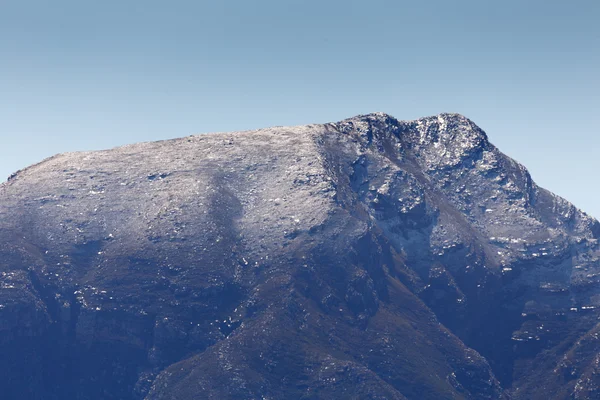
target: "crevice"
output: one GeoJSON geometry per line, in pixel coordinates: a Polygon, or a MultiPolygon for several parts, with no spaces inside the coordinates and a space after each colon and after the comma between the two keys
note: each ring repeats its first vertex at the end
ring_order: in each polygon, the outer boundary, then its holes
{"type": "Polygon", "coordinates": [[[33,269],[29,269],[28,274],[30,281],[34,289],[38,295],[45,305],[48,312],[51,318],[53,323],[57,322],[59,319],[59,305],[54,292],[44,286],[39,278],[33,269]]]}

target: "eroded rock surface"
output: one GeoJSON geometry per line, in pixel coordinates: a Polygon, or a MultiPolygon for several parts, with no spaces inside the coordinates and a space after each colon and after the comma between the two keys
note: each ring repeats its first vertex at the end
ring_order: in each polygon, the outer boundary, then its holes
{"type": "Polygon", "coordinates": [[[600,287],[600,224],[564,200],[535,185],[525,168],[497,150],[479,127],[463,116],[449,113],[410,122],[376,112],[335,123],[194,136],[161,142],[136,144],[106,151],[58,155],[13,175],[0,189],[0,382],[6,399],[329,399],[333,398],[380,399],[590,399],[600,397],[598,375],[600,287]]]}

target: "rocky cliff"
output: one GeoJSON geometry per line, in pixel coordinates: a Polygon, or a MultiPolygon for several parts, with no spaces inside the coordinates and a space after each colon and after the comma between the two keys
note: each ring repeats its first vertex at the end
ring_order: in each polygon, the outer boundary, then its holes
{"type": "Polygon", "coordinates": [[[403,122],[376,112],[335,123],[194,136],[169,141],[136,144],[105,151],[58,155],[17,173],[0,187],[0,382],[6,399],[352,399],[599,399],[600,224],[564,200],[535,185],[525,168],[496,149],[481,129],[462,115],[446,114],[403,122]]]}

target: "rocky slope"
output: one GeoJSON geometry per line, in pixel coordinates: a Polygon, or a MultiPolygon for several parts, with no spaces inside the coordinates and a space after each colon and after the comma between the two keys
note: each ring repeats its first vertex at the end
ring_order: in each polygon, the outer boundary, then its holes
{"type": "Polygon", "coordinates": [[[448,114],[404,122],[377,112],[331,124],[272,128],[246,132],[201,135],[161,142],[136,144],[106,151],[58,155],[17,173],[0,187],[0,384],[6,399],[331,399],[590,399],[599,397],[600,224],[562,199],[535,185],[525,168],[497,150],[481,129],[462,115],[448,114]]]}

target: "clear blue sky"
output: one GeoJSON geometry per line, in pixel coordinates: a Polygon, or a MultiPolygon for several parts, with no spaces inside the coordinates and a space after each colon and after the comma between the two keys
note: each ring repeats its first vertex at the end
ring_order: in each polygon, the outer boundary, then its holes
{"type": "Polygon", "coordinates": [[[461,112],[481,126],[500,149],[527,166],[538,183],[563,196],[591,214],[600,217],[600,128],[600,0],[417,1],[289,0],[138,1],[132,0],[1,0],[0,5],[0,181],[14,171],[58,152],[107,148],[122,144],[183,136],[195,133],[333,121],[361,113],[384,111],[404,120],[445,112],[461,112]]]}

